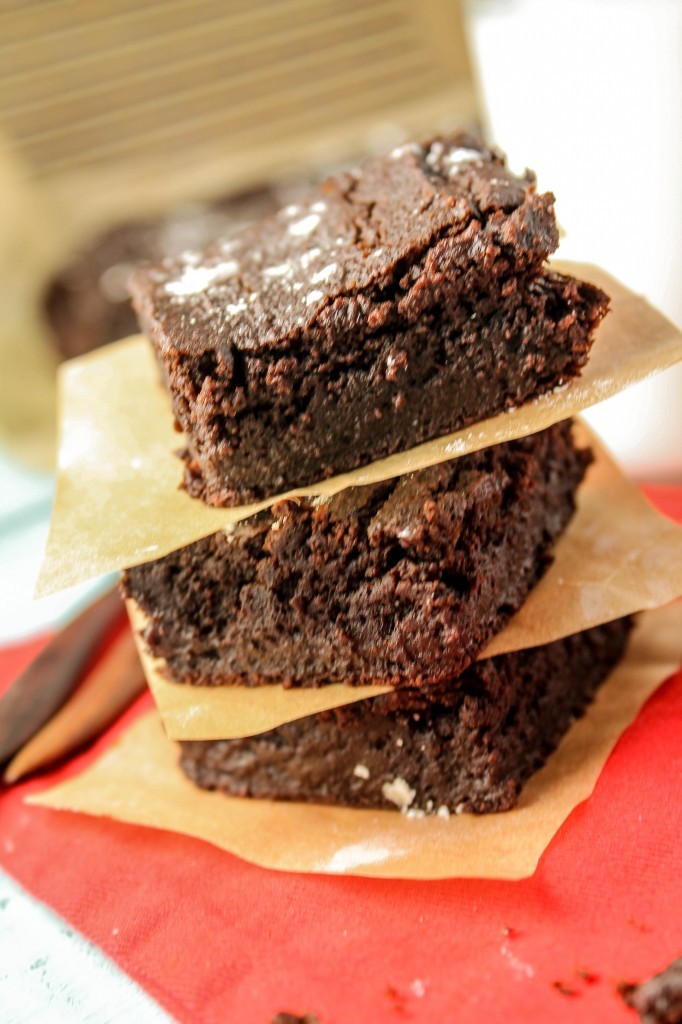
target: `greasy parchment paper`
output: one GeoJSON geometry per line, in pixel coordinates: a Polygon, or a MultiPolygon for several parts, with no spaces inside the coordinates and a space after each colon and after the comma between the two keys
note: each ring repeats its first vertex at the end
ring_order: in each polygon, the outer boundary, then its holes
{"type": "MultiPolygon", "coordinates": [[[[181,464],[174,453],[181,445],[181,437],[174,430],[169,400],[162,386],[150,347],[143,337],[134,337],[64,365],[60,378],[61,425],[56,495],[46,553],[36,593],[40,597],[97,575],[152,560],[245,518],[283,496],[274,496],[259,504],[229,509],[212,509],[178,489],[182,474],[181,464]]],[[[599,268],[578,264],[557,264],[560,268],[602,286],[612,297],[612,310],[600,326],[589,363],[578,380],[521,407],[349,473],[291,491],[287,495],[330,495],[346,488],[391,478],[497,443],[534,433],[682,360],[682,334],[658,312],[599,268]]]]}
{"type": "Polygon", "coordinates": [[[626,657],[603,686],[586,715],[573,725],[555,753],[525,787],[518,806],[513,811],[483,816],[461,815],[445,820],[432,816],[412,820],[396,812],[370,811],[233,798],[196,789],[177,768],[177,746],[166,739],[156,713],[146,714],[90,768],[76,777],[30,798],[30,802],[61,810],[75,811],[182,833],[199,838],[264,867],[289,871],[420,879],[451,877],[519,879],[532,874],[543,851],[571,811],[590,795],[614,743],[658,685],[678,667],[682,653],[682,602],[643,614],[632,637],[626,657]]]}
{"type": "MultiPolygon", "coordinates": [[[[556,546],[553,564],[505,629],[495,636],[480,658],[541,645],[625,615],[667,604],[682,595],[682,529],[656,511],[613,462],[593,434],[581,423],[574,427],[578,442],[591,445],[596,457],[577,496],[577,512],[556,546]]],[[[340,684],[318,688],[286,689],[280,685],[201,687],[170,682],[163,674],[163,661],[151,658],[137,634],[147,622],[141,610],[130,600],[127,605],[135,628],[144,670],[169,738],[178,739],[224,739],[258,734],[288,721],[385,692],[391,687],[351,687],[340,684]]]]}

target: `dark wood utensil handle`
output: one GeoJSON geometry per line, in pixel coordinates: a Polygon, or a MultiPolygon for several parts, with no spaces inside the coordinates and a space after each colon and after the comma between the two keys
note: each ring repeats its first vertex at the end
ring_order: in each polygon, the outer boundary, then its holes
{"type": "Polygon", "coordinates": [[[123,619],[125,611],[118,589],[108,592],[75,618],[68,626],[57,634],[0,699],[0,765],[12,757],[53,715],[61,707],[83,677],[94,657],[116,622],[123,619]]]}

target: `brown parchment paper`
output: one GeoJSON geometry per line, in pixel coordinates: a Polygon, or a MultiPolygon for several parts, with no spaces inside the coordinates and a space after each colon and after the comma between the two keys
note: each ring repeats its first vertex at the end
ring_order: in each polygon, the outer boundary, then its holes
{"type": "MultiPolygon", "coordinates": [[[[174,454],[182,440],[174,430],[169,401],[162,387],[149,345],[138,336],[64,365],[60,378],[61,425],[56,495],[46,554],[36,592],[40,597],[106,572],[152,560],[247,517],[283,496],[273,496],[260,504],[222,510],[210,508],[179,490],[182,466],[174,454]]],[[[646,302],[598,268],[579,264],[557,264],[560,268],[602,286],[612,297],[612,310],[598,330],[590,361],[579,379],[521,407],[349,473],[287,492],[287,496],[330,495],[346,488],[391,478],[497,443],[534,433],[682,360],[682,334],[646,302]]]]}
{"type": "MultiPolygon", "coordinates": [[[[591,446],[596,456],[578,493],[576,515],[556,545],[554,562],[516,615],[481,654],[481,658],[541,645],[626,615],[667,604],[682,595],[682,529],[656,511],[613,462],[595,436],[582,424],[575,424],[576,439],[591,446]]],[[[341,684],[319,688],[286,689],[276,684],[252,688],[236,686],[201,687],[170,682],[163,673],[163,661],[152,659],[137,635],[147,620],[134,602],[127,602],[136,635],[144,670],[169,738],[178,739],[224,739],[258,734],[286,722],[388,691],[390,687],[350,687],[341,684]]]]}
{"type": "Polygon", "coordinates": [[[682,650],[682,602],[672,606],[643,614],[630,642],[627,655],[601,689],[586,715],[574,724],[546,765],[529,781],[515,810],[482,816],[460,815],[444,820],[434,816],[412,819],[396,812],[379,812],[233,798],[196,789],[177,768],[177,747],[165,737],[155,711],[138,720],[124,736],[84,773],[31,798],[29,802],[52,808],[87,813],[194,836],[262,866],[278,870],[413,879],[468,877],[516,880],[532,874],[543,851],[571,811],[590,795],[613,745],[657,686],[679,666],[682,650]]]}

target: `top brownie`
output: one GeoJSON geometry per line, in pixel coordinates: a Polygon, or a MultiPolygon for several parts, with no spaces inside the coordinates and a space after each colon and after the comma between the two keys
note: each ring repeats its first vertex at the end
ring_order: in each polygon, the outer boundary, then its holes
{"type": "Polygon", "coordinates": [[[420,144],[408,144],[326,181],[302,201],[208,249],[140,269],[131,281],[135,307],[163,367],[177,421],[187,436],[185,483],[191,493],[220,506],[256,499],[344,471],[519,404],[575,376],[588,357],[592,331],[607,309],[608,298],[595,287],[542,269],[545,259],[559,244],[551,194],[537,195],[533,175],[514,176],[500,154],[471,135],[461,134],[420,144]]]}

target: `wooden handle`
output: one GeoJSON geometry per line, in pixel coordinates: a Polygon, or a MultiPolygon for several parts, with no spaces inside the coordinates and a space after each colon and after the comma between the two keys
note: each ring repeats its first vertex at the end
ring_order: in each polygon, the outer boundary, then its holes
{"type": "Polygon", "coordinates": [[[101,733],[144,690],[145,682],[131,630],[126,626],[65,705],[20,751],[9,764],[4,775],[5,783],[11,784],[26,775],[71,753],[101,733]]]}
{"type": "Polygon", "coordinates": [[[79,683],[97,651],[115,623],[124,618],[124,606],[117,589],[110,591],[79,615],[49,643],[0,699],[0,765],[12,757],[57,711],[79,683]]]}

